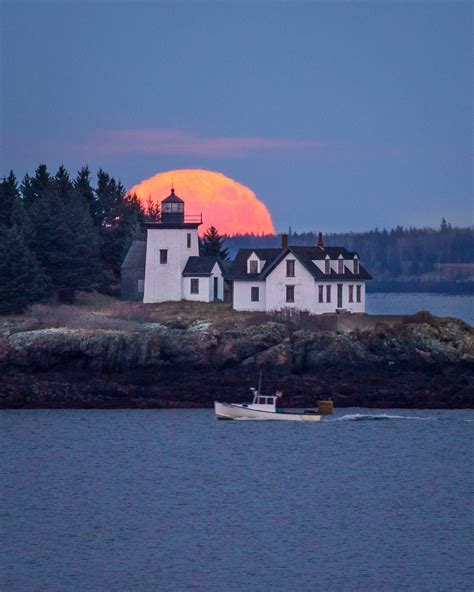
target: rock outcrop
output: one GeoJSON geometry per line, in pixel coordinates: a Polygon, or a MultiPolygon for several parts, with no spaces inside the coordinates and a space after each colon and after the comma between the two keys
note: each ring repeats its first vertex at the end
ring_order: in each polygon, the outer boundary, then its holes
{"type": "Polygon", "coordinates": [[[210,407],[215,398],[236,402],[246,397],[250,386],[255,385],[259,368],[264,369],[264,389],[280,388],[286,392],[286,406],[314,406],[318,398],[332,398],[337,406],[422,407],[442,408],[472,407],[474,402],[474,328],[458,319],[441,319],[425,314],[417,317],[409,317],[395,326],[380,324],[371,330],[343,332],[292,329],[287,324],[269,321],[226,330],[214,328],[209,322],[196,322],[191,325],[147,323],[134,330],[93,330],[60,328],[18,331],[5,330],[0,337],[0,406],[4,408],[36,407],[210,407]]]}

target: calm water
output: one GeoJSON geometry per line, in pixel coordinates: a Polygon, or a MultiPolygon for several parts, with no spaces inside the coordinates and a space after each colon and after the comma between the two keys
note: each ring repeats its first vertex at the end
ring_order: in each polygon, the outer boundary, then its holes
{"type": "Polygon", "coordinates": [[[12,411],[0,413],[2,431],[1,592],[20,591],[76,592],[171,591],[375,591],[473,591],[474,580],[469,568],[472,556],[473,519],[470,507],[473,484],[472,451],[474,415],[471,411],[374,411],[340,409],[332,420],[313,425],[277,422],[216,422],[210,410],[12,411]]]}
{"type": "Polygon", "coordinates": [[[367,301],[367,312],[373,314],[412,314],[422,310],[426,310],[437,316],[454,316],[474,325],[474,296],[464,295],[449,295],[426,293],[368,293],[366,297],[367,301]]]}

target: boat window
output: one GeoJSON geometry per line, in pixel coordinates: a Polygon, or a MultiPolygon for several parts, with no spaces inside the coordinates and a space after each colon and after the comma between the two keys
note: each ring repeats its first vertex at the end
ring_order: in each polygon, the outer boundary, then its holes
{"type": "Polygon", "coordinates": [[[259,400],[259,404],[265,404],[266,402],[266,401],[265,397],[260,397],[259,400]]]}
{"type": "Polygon", "coordinates": [[[273,398],[271,397],[269,398],[267,398],[267,404],[272,405],[273,405],[273,398]]]}

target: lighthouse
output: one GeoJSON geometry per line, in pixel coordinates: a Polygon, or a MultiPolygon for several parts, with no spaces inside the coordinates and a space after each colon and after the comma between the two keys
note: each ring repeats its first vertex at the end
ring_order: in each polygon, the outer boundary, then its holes
{"type": "Polygon", "coordinates": [[[183,296],[183,272],[190,257],[199,257],[198,227],[202,224],[202,216],[185,216],[185,202],[175,192],[174,188],[170,188],[172,193],[161,202],[161,212],[159,220],[146,223],[147,233],[145,269],[144,295],[143,303],[158,303],[168,301],[180,301],[183,296]]]}

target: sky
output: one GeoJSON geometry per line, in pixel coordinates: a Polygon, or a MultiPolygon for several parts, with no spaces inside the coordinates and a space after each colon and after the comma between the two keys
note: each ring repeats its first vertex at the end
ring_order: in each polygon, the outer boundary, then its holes
{"type": "Polygon", "coordinates": [[[178,168],[202,168],[220,172],[251,188],[270,210],[277,230],[360,231],[398,226],[438,227],[443,216],[458,226],[473,225],[473,117],[472,4],[468,2],[409,1],[321,2],[214,2],[33,1],[1,1],[0,176],[13,169],[19,178],[44,162],[54,173],[61,163],[73,173],[86,163],[94,173],[101,167],[129,187],[157,173],[178,168]]]}

